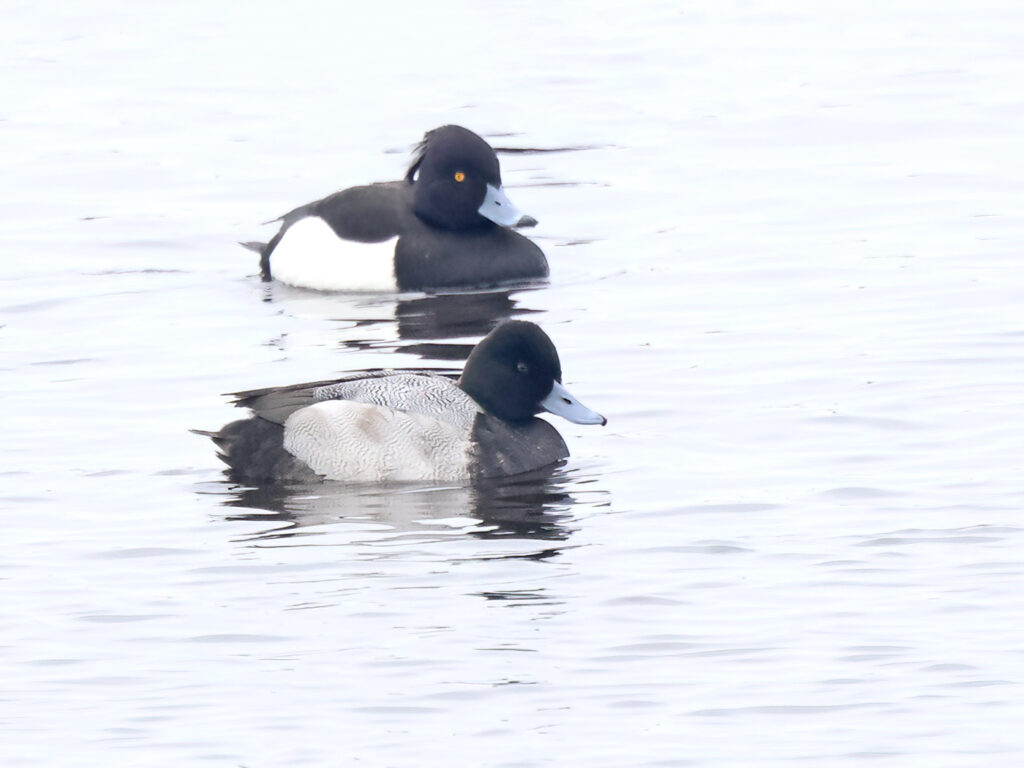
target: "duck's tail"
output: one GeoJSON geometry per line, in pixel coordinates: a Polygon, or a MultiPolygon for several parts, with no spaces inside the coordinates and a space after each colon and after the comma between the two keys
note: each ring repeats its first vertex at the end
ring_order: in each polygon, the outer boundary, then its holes
{"type": "Polygon", "coordinates": [[[217,432],[195,429],[189,432],[210,438],[218,448],[218,458],[228,465],[228,475],[233,481],[259,484],[281,482],[310,482],[320,479],[309,467],[286,451],[283,446],[283,426],[254,417],[231,422],[217,432]]]}

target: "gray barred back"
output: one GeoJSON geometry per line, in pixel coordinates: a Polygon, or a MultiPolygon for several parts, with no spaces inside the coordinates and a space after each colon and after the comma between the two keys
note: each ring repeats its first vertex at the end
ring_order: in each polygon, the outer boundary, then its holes
{"type": "Polygon", "coordinates": [[[388,375],[349,379],[317,388],[312,393],[316,403],[331,400],[343,400],[386,407],[407,413],[431,417],[449,424],[464,434],[470,434],[476,415],[482,411],[477,403],[450,379],[430,374],[395,373],[388,375]]]}

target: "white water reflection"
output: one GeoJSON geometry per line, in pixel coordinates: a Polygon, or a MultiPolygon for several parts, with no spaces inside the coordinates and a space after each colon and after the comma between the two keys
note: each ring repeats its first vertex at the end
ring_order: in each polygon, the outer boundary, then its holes
{"type": "MultiPolygon", "coordinates": [[[[389,544],[414,540],[441,541],[456,535],[469,535],[484,539],[524,539],[566,541],[576,524],[572,509],[579,495],[585,497],[587,506],[610,506],[607,491],[585,490],[588,480],[577,472],[567,474],[557,466],[525,475],[463,487],[418,487],[411,485],[386,487],[335,483],[246,487],[226,483],[206,485],[201,492],[218,496],[225,507],[239,509],[226,518],[261,523],[269,527],[250,535],[250,539],[273,541],[282,546],[295,539],[324,533],[324,526],[341,524],[361,530],[361,534],[377,533],[380,541],[389,544]]],[[[558,549],[544,548],[545,555],[558,554],[558,549]]]]}

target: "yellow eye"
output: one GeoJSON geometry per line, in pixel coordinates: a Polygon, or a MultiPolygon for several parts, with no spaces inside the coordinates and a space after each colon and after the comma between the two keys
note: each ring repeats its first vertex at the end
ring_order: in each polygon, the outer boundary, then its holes
{"type": "Polygon", "coordinates": [[[464,181],[466,177],[465,172],[459,171],[454,174],[455,181],[460,183],[464,181]]]}

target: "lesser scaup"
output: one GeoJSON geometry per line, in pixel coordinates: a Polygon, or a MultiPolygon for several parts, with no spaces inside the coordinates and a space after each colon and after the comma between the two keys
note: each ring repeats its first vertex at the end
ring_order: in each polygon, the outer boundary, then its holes
{"type": "Polygon", "coordinates": [[[419,372],[378,372],[355,375],[342,379],[235,393],[235,403],[253,410],[253,417],[228,424],[217,433],[200,432],[214,439],[233,479],[244,482],[306,482],[326,479],[356,482],[420,481],[461,482],[519,474],[552,464],[568,456],[568,449],[556,429],[534,415],[544,410],[579,424],[605,424],[607,419],[578,402],[561,383],[561,369],[557,351],[548,336],[533,323],[512,320],[499,325],[472,350],[458,383],[443,376],[419,372]]]}
{"type": "Polygon", "coordinates": [[[282,228],[268,244],[246,244],[261,252],[261,272],[264,280],[275,279],[294,286],[322,290],[415,290],[450,287],[481,287],[547,277],[550,271],[541,248],[509,227],[534,226],[537,220],[522,214],[503,192],[498,158],[489,144],[471,131],[453,124],[428,131],[404,180],[349,188],[298,208],[281,217],[282,228]]]}

